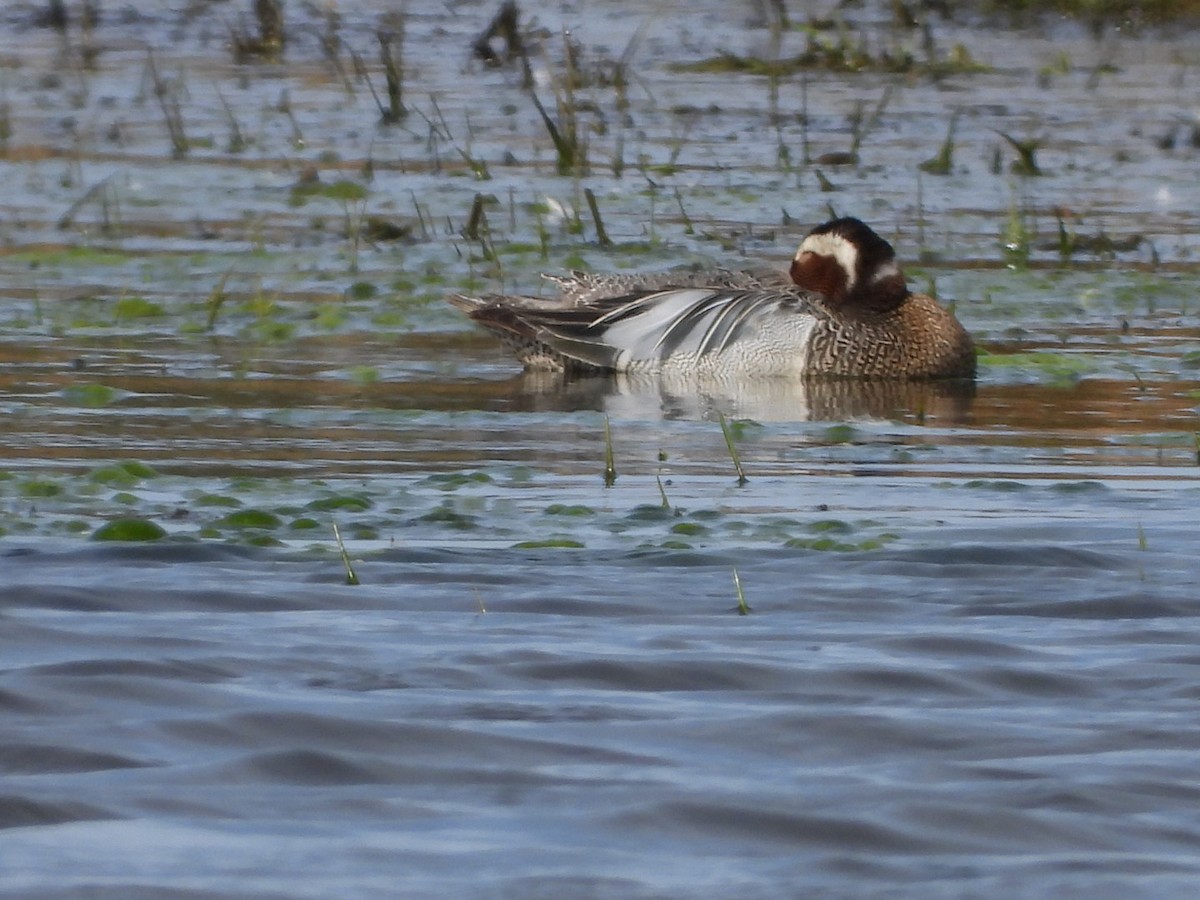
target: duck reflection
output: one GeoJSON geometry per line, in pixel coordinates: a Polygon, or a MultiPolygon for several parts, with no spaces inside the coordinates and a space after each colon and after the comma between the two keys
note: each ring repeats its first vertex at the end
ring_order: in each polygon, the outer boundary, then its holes
{"type": "Polygon", "coordinates": [[[914,417],[938,420],[949,425],[967,422],[975,394],[975,383],[968,379],[910,381],[900,380],[831,379],[722,379],[693,375],[638,375],[619,373],[615,375],[573,378],[552,372],[526,372],[510,381],[512,403],[518,410],[543,411],[599,410],[616,418],[717,420],[720,416],[768,421],[839,421],[868,418],[898,419],[914,417]]]}

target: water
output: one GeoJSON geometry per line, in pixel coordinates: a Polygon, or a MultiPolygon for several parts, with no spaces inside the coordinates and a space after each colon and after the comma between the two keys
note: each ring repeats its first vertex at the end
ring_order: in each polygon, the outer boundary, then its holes
{"type": "MultiPolygon", "coordinates": [[[[1127,897],[1192,897],[1200,872],[1197,564],[1196,209],[1190,45],[1161,35],[1089,37],[1069,24],[1038,32],[935,20],[939,54],[960,41],[990,72],[814,73],[780,82],[778,129],[762,79],[676,72],[669,65],[769,45],[751,10],[696,4],[650,20],[624,115],[602,81],[588,87],[591,171],[579,180],[556,176],[549,141],[513,70],[480,70],[465,51],[493,9],[410,10],[405,43],[410,119],[386,130],[362,81],[347,90],[320,50],[310,12],[281,65],[233,66],[224,45],[232,12],[118,11],[98,29],[98,69],[86,70],[24,7],[4,13],[1,55],[13,129],[6,144],[0,273],[0,897],[1127,897]],[[977,386],[717,385],[529,377],[439,300],[449,290],[536,289],[541,268],[659,269],[685,261],[784,261],[829,203],[874,221],[896,244],[913,283],[951,300],[984,349],[977,386]],[[839,190],[824,194],[800,155],[847,149],[855,105],[873,109],[891,89],[853,167],[823,167],[839,190]],[[193,147],[175,161],[148,78],[146,44],[175,90],[193,147]],[[1041,178],[1016,177],[999,131],[1044,137],[1041,178]],[[89,540],[117,519],[150,521],[168,536],[144,544],[89,540]],[[367,189],[361,202],[293,192],[311,165],[326,186],[345,179],[367,189]],[[486,191],[493,254],[460,234],[477,191],[486,191]],[[959,109],[953,174],[919,175],[959,109]],[[579,192],[594,188],[615,247],[599,248],[579,192]],[[408,228],[405,240],[361,239],[368,215],[408,228]],[[720,422],[723,417],[749,480],[739,485],[720,422]],[[249,141],[234,153],[221,96],[249,141]],[[360,585],[350,586],[332,531],[336,523],[360,585]],[[606,420],[618,477],[603,484],[606,420]],[[1057,222],[1088,243],[1062,254],[1057,222]],[[489,165],[491,181],[477,181],[460,151],[489,165]]],[[[641,20],[616,2],[544,11],[535,74],[546,101],[568,23],[591,65],[619,56],[641,20]]],[[[845,12],[873,45],[920,47],[919,33],[892,32],[885,3],[845,12]]],[[[374,67],[376,4],[342,11],[345,43],[374,67]]]]}
{"type": "MultiPolygon", "coordinates": [[[[681,895],[777,896],[801,889],[862,896],[1127,893],[1186,896],[1197,876],[1196,788],[1194,544],[1184,539],[1195,497],[1176,502],[1174,536],[1156,531],[1141,551],[1125,529],[1086,520],[1084,503],[1029,525],[997,510],[951,514],[931,547],[838,554],[731,546],[709,552],[518,551],[447,547],[384,550],[358,566],[365,585],[347,588],[330,562],[204,544],[170,549],[67,549],[8,556],[4,566],[4,638],[5,893],[67,896],[86,887],[225,895],[681,895]],[[738,568],[753,614],[737,616],[730,570],[738,568]]],[[[885,501],[931,489],[875,483],[885,501]]]]}

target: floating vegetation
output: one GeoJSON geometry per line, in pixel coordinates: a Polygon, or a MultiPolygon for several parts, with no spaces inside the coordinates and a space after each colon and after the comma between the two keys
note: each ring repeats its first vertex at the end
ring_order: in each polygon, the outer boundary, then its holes
{"type": "Polygon", "coordinates": [[[1102,232],[1092,235],[1080,234],[1073,228],[1067,227],[1067,216],[1058,208],[1055,213],[1057,225],[1057,236],[1055,240],[1039,242],[1036,248],[1043,251],[1057,251],[1060,258],[1064,263],[1070,262],[1076,254],[1089,254],[1100,258],[1113,259],[1119,253],[1133,252],[1143,245],[1145,238],[1139,232],[1119,238],[1112,237],[1102,232]]]}
{"type": "Polygon", "coordinates": [[[92,534],[92,540],[101,541],[144,542],[161,540],[167,536],[167,531],[155,522],[141,518],[131,517],[113,520],[95,530],[92,534]]]}
{"type": "Polygon", "coordinates": [[[242,530],[247,529],[274,530],[282,526],[283,522],[281,518],[273,513],[258,508],[246,508],[232,512],[216,522],[218,526],[242,530]]]}
{"type": "Polygon", "coordinates": [[[585,549],[585,544],[577,540],[562,538],[549,538],[551,539],[531,540],[518,542],[512,545],[513,549],[527,550],[532,549],[585,549]]]}
{"type": "Polygon", "coordinates": [[[428,525],[436,525],[456,531],[469,531],[479,528],[478,516],[461,512],[447,499],[439,506],[416,518],[416,522],[428,525]]]}
{"type": "Polygon", "coordinates": [[[1001,354],[992,353],[984,350],[979,353],[979,363],[982,368],[1004,369],[1014,372],[1023,372],[1038,380],[1047,380],[1055,384],[1072,383],[1087,374],[1100,370],[1100,361],[1082,353],[1066,353],[1043,350],[1001,354]]]}
{"type": "Polygon", "coordinates": [[[639,504],[631,509],[625,516],[626,521],[633,523],[640,523],[674,521],[675,513],[668,507],[650,504],[639,504]]]}
{"type": "Polygon", "coordinates": [[[133,460],[129,460],[118,463],[99,467],[93,470],[89,476],[90,480],[96,483],[111,486],[123,486],[128,487],[157,476],[157,472],[146,464],[133,460]]]}
{"type": "Polygon", "coordinates": [[[342,179],[329,183],[322,182],[317,171],[310,168],[292,189],[290,196],[290,206],[302,206],[310,199],[319,197],[335,200],[345,204],[364,201],[368,195],[368,189],[363,185],[350,179],[342,179]]]}
{"type": "Polygon", "coordinates": [[[557,503],[549,506],[544,510],[547,515],[575,517],[589,517],[595,515],[595,510],[588,506],[580,504],[576,504],[570,505],[557,503]]]}
{"type": "Polygon", "coordinates": [[[1029,489],[1029,485],[1013,479],[972,479],[962,484],[962,488],[986,490],[1006,493],[1024,491],[1029,489]]]}
{"type": "Polygon", "coordinates": [[[826,520],[819,520],[808,524],[807,528],[811,531],[828,534],[848,534],[853,532],[855,528],[845,521],[834,519],[828,519],[826,520]]]}
{"type": "Polygon", "coordinates": [[[97,383],[70,385],[62,390],[61,395],[64,401],[70,405],[87,408],[97,409],[105,407],[121,399],[123,393],[109,386],[97,383]]]}
{"type": "MultiPolygon", "coordinates": [[[[987,467],[1036,445],[1066,464],[1132,458],[1200,465],[1193,390],[1196,238],[1164,207],[1125,217],[1083,176],[1118,164],[1135,199],[1161,166],[1166,190],[1179,191],[1197,130],[1184,103],[1190,62],[1182,57],[1157,71],[1169,101],[1140,113],[1137,128],[1095,121],[1079,103],[1038,119],[1040,96],[1011,98],[1013,89],[1035,91],[1042,59],[975,80],[969,118],[921,79],[983,70],[965,48],[935,47],[936,8],[893,3],[894,24],[851,3],[824,24],[795,22],[777,0],[762,3],[769,31],[743,29],[741,15],[693,42],[708,59],[690,63],[653,16],[604,33],[594,49],[521,16],[515,3],[487,4],[473,51],[479,62],[447,68],[436,15],[342,19],[334,5],[239,1],[227,16],[205,3],[178,21],[179,42],[145,40],[156,56],[106,55],[103,87],[76,68],[74,47],[58,72],[30,63],[18,34],[8,45],[15,79],[0,99],[0,150],[13,171],[14,213],[3,236],[5,423],[13,434],[10,478],[0,481],[0,530],[10,536],[82,535],[127,516],[158,524],[179,539],[315,547],[328,554],[355,541],[455,547],[570,546],[609,549],[863,551],[888,544],[889,532],[826,512],[807,522],[813,484],[846,466],[920,473],[932,465],[982,474],[979,501],[1023,488],[987,467]],[[934,386],[858,414],[820,402],[796,409],[795,429],[753,423],[758,407],[715,397],[727,454],[694,422],[690,395],[643,409],[633,396],[577,383],[546,389],[525,377],[502,381],[491,351],[440,307],[450,290],[538,292],[540,270],[665,271],[678,264],[733,265],[783,257],[828,207],[829,190],[938,264],[915,280],[961,298],[959,310],[983,347],[978,395],[950,404],[934,386]],[[1166,410],[1145,447],[1103,412],[1136,394],[1137,415],[1166,410]],[[290,40],[288,65],[233,66],[221,37],[228,18],[237,22],[239,62],[267,62],[290,40]],[[595,417],[606,412],[603,483],[595,484],[595,417]],[[757,100],[731,71],[769,80],[757,100]],[[658,33],[652,56],[634,59],[641,37],[658,33]],[[583,183],[599,159],[615,178],[583,183]],[[1056,160],[1044,170],[1042,132],[1052,137],[1056,160]],[[1035,406],[1071,408],[1064,425],[1054,420],[1035,406]],[[762,47],[758,55],[717,53],[720,46],[762,47]],[[624,447],[618,481],[612,431],[624,447]],[[999,179],[977,178],[992,156],[999,179]],[[1009,208],[995,190],[1017,183],[1009,208]],[[666,423],[648,437],[644,415],[666,423]],[[1107,127],[1111,144],[1087,138],[1107,127]],[[701,80],[670,72],[713,71],[701,80]]],[[[1059,54],[1045,70],[1054,90],[1079,90],[1092,67],[1059,54]]],[[[978,51],[1000,54],[1017,36],[981,32],[978,51]]],[[[122,24],[151,38],[165,19],[144,16],[122,24]]],[[[1116,97],[1144,97],[1132,79],[1112,80],[1116,97]]]]}
{"type": "Polygon", "coordinates": [[[132,296],[119,299],[113,307],[113,314],[116,321],[147,318],[160,318],[167,315],[166,309],[160,304],[142,297],[132,296]]]}
{"type": "Polygon", "coordinates": [[[424,483],[432,486],[441,491],[455,491],[465,486],[491,483],[495,479],[487,473],[475,471],[477,472],[463,472],[441,473],[431,475],[424,479],[424,483]]]}
{"type": "Polygon", "coordinates": [[[895,539],[896,535],[882,535],[877,537],[869,538],[857,542],[840,540],[832,537],[806,538],[792,538],[785,542],[784,546],[790,549],[800,549],[824,552],[835,552],[839,553],[871,551],[880,549],[890,541],[895,539]]]}
{"type": "Polygon", "coordinates": [[[859,434],[853,425],[841,423],[829,426],[824,431],[823,436],[823,440],[830,444],[847,444],[852,443],[859,438],[859,434]]]}
{"type": "Polygon", "coordinates": [[[921,59],[912,50],[887,48],[871,51],[865,39],[855,42],[844,31],[833,37],[826,36],[811,28],[808,32],[808,44],[804,52],[789,57],[769,58],[748,56],[722,51],[717,56],[695,61],[668,64],[669,70],[686,73],[717,74],[746,74],[776,79],[790,77],[809,71],[856,72],[886,72],[902,74],[926,74],[937,78],[953,74],[985,72],[989,68],[978,62],[963,45],[956,45],[948,56],[941,59],[921,59]]]}
{"type": "Polygon", "coordinates": [[[22,496],[31,499],[43,499],[57,497],[63,493],[63,487],[55,482],[43,479],[34,479],[22,484],[20,490],[22,496]]]}
{"type": "Polygon", "coordinates": [[[206,493],[197,497],[192,501],[195,506],[202,507],[212,507],[239,508],[244,505],[244,501],[237,497],[220,494],[206,493]]]}

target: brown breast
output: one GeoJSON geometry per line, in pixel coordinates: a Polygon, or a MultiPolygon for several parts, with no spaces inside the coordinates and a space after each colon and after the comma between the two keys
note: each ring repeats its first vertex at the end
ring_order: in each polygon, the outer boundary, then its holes
{"type": "Polygon", "coordinates": [[[917,379],[947,377],[971,378],[975,375],[976,361],[973,341],[954,316],[925,294],[911,294],[894,311],[877,315],[851,318],[831,317],[820,322],[811,340],[809,369],[811,374],[850,377],[917,379]]]}

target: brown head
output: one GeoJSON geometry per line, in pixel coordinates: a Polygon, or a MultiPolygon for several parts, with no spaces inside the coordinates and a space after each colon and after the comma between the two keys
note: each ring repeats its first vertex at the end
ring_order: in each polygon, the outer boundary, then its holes
{"type": "Polygon", "coordinates": [[[801,242],[790,268],[790,276],[797,286],[828,298],[830,308],[847,315],[858,313],[867,315],[887,313],[897,309],[909,294],[904,276],[897,262],[891,245],[858,219],[849,217],[831,220],[813,229],[801,242]]]}
{"type": "Polygon", "coordinates": [[[816,370],[833,375],[897,378],[973,377],[976,368],[973,341],[954,316],[926,295],[910,293],[892,246],[857,218],[838,218],[820,225],[803,238],[789,271],[796,286],[822,296],[822,304],[832,315],[813,339],[816,370]]]}

